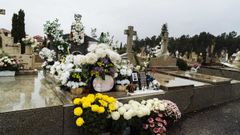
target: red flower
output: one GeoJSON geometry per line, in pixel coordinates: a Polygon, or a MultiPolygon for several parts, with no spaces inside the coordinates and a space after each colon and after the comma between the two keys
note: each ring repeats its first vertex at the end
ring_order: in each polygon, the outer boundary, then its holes
{"type": "Polygon", "coordinates": [[[143,127],[145,130],[148,129],[149,125],[148,124],[144,124],[143,127]]]}
{"type": "Polygon", "coordinates": [[[159,131],[159,128],[154,128],[153,131],[156,135],[159,131]]]}
{"type": "Polygon", "coordinates": [[[155,125],[156,124],[152,123],[150,125],[151,128],[155,127],[155,125]]]}
{"type": "Polygon", "coordinates": [[[154,119],[153,118],[149,118],[148,121],[149,123],[153,123],[154,121],[154,119]]]}
{"type": "Polygon", "coordinates": [[[156,117],[155,120],[158,122],[162,122],[162,119],[160,117],[156,117]]]}

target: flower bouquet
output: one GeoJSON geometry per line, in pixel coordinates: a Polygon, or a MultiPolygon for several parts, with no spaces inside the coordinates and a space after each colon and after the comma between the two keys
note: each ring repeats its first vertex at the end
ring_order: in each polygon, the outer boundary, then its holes
{"type": "Polygon", "coordinates": [[[90,94],[84,97],[80,98],[76,98],[73,100],[74,106],[75,104],[74,113],[76,120],[76,126],[79,127],[81,134],[92,135],[98,135],[107,131],[109,118],[108,116],[109,116],[111,112],[115,111],[116,107],[116,99],[113,97],[109,97],[109,96],[98,93],[96,94],[90,94]]]}
{"type": "Polygon", "coordinates": [[[44,60],[44,64],[43,62],[42,67],[44,70],[50,70],[51,66],[54,64],[54,60],[56,57],[56,55],[54,51],[47,48],[43,48],[39,53],[40,58],[44,60]]]}
{"type": "Polygon", "coordinates": [[[27,35],[24,39],[23,37],[21,43],[26,46],[31,46],[29,47],[35,48],[37,45],[37,40],[32,37],[28,36],[27,35]]]}
{"type": "Polygon", "coordinates": [[[148,118],[144,120],[143,129],[141,133],[141,134],[148,135],[165,135],[167,131],[167,127],[168,127],[178,120],[181,116],[181,113],[178,108],[177,105],[172,102],[168,100],[159,100],[155,98],[156,99],[152,99],[145,101],[143,101],[142,104],[144,104],[151,109],[151,114],[148,118]]]}
{"type": "Polygon", "coordinates": [[[0,58],[0,68],[1,76],[14,76],[16,71],[18,71],[20,67],[20,65],[18,61],[18,60],[15,59],[7,56],[2,56],[4,57],[0,58]]]}
{"type": "Polygon", "coordinates": [[[130,84],[130,78],[132,74],[132,70],[129,66],[125,65],[120,65],[118,66],[117,66],[119,74],[118,75],[116,79],[116,83],[117,85],[121,85],[126,86],[130,84]]]}

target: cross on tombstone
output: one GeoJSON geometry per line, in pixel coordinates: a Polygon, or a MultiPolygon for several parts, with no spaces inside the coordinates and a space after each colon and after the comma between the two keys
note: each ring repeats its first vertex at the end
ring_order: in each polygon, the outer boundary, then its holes
{"type": "Polygon", "coordinates": [[[133,40],[133,36],[138,34],[136,33],[138,32],[134,31],[134,27],[132,26],[128,26],[128,29],[124,31],[124,34],[127,35],[127,52],[130,53],[132,52],[133,40]]]}
{"type": "Polygon", "coordinates": [[[5,15],[6,12],[5,9],[0,9],[0,15],[5,15]]]}

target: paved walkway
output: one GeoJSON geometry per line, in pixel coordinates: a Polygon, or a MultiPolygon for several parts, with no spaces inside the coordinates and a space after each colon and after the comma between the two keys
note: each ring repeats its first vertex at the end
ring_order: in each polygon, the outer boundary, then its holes
{"type": "Polygon", "coordinates": [[[235,101],[218,106],[214,107],[198,112],[184,115],[181,121],[177,123],[174,127],[170,128],[169,131],[168,135],[240,135],[240,100],[236,100],[238,101],[235,101]]]}

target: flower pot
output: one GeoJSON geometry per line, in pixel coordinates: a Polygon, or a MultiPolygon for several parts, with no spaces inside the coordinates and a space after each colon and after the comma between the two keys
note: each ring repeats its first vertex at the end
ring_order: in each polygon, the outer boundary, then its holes
{"type": "Polygon", "coordinates": [[[11,71],[5,70],[7,71],[0,71],[0,77],[8,77],[15,76],[15,71],[11,71]]]}
{"type": "Polygon", "coordinates": [[[116,91],[121,92],[125,92],[126,91],[126,87],[128,86],[122,85],[116,85],[116,91]]]}
{"type": "Polygon", "coordinates": [[[83,93],[84,89],[85,88],[81,87],[79,88],[71,89],[71,93],[75,95],[79,95],[83,93]]]}
{"type": "Polygon", "coordinates": [[[114,84],[114,81],[112,76],[106,75],[105,76],[105,80],[104,80],[100,77],[96,77],[93,81],[93,87],[95,91],[100,92],[105,92],[109,91],[113,88],[114,84]]]}
{"type": "Polygon", "coordinates": [[[30,46],[26,46],[25,49],[25,54],[30,54],[28,55],[32,54],[32,47],[30,46]]]}

